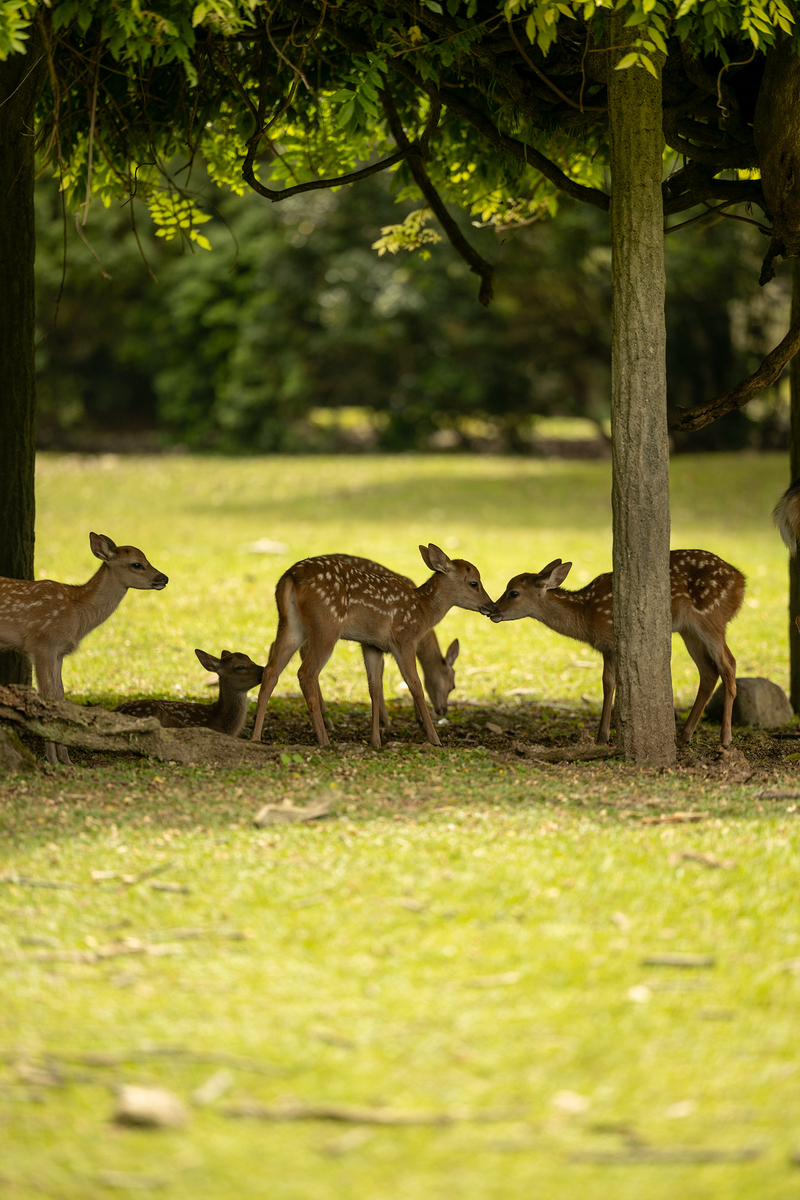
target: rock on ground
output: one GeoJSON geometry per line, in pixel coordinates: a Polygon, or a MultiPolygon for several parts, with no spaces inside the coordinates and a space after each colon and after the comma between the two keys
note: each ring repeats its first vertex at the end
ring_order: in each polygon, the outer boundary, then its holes
{"type": "Polygon", "coordinates": [[[123,1085],[118,1093],[114,1121],[119,1124],[151,1128],[166,1127],[173,1128],[183,1126],[187,1120],[187,1111],[180,1099],[172,1093],[163,1088],[132,1085],[123,1085]]]}
{"type": "MultiPolygon", "coordinates": [[[[764,677],[745,677],[736,679],[737,695],[733,705],[732,722],[734,726],[760,726],[772,729],[783,727],[790,722],[794,714],[790,703],[785,693],[777,684],[764,677]]],[[[721,683],[708,703],[705,714],[710,720],[721,722],[724,691],[721,683]]]]}

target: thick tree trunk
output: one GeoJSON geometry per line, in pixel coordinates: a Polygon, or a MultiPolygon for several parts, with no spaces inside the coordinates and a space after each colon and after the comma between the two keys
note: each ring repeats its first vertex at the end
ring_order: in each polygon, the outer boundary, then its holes
{"type": "MultiPolygon", "coordinates": [[[[663,141],[660,66],[657,80],[640,67],[609,72],[609,119],[611,154],[612,322],[613,594],[617,678],[616,717],[618,744],[623,756],[641,764],[668,765],[675,761],[675,731],[670,670],[671,634],[669,564],[669,469],[666,385],[665,287],[661,183],[663,141]]],[[[623,28],[620,16],[608,19],[612,68],[622,57],[637,31],[623,28]]]]}
{"type": "MultiPolygon", "coordinates": [[[[13,54],[0,65],[0,515],[0,577],[33,578],[34,538],[35,405],[34,188],[34,109],[45,73],[38,37],[33,36],[26,54],[13,54]]],[[[30,683],[31,673],[27,660],[13,652],[0,653],[0,683],[30,683]]]]}
{"type": "MultiPolygon", "coordinates": [[[[790,698],[794,712],[800,712],[800,634],[795,623],[795,616],[800,614],[800,555],[796,554],[789,559],[789,635],[790,657],[790,698]]],[[[790,477],[792,481],[800,477],[800,356],[796,356],[791,360],[790,369],[791,412],[790,453],[790,477]]],[[[791,323],[800,318],[800,260],[796,257],[793,261],[791,323]]]]}

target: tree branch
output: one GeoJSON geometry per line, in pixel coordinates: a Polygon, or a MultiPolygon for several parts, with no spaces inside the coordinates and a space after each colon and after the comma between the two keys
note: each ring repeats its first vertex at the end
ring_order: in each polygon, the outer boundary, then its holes
{"type": "Polygon", "coordinates": [[[700,429],[729,412],[742,407],[756,395],[776,383],[784,369],[800,348],[800,317],[798,317],[777,347],[767,355],[758,369],[731,390],[716,397],[708,402],[689,409],[679,409],[681,416],[679,421],[672,427],[676,430],[692,432],[700,429]]]}
{"type": "Polygon", "coordinates": [[[316,180],[291,186],[281,190],[271,189],[260,183],[255,177],[253,158],[249,154],[243,166],[242,173],[247,184],[258,194],[271,201],[277,202],[303,192],[344,186],[359,181],[388,168],[418,152],[414,145],[409,145],[408,148],[402,149],[387,158],[360,170],[338,177],[316,180]]]}
{"type": "MultiPolygon", "coordinates": [[[[415,182],[442,226],[451,244],[469,266],[471,271],[481,278],[479,297],[480,303],[488,307],[493,295],[493,268],[466,239],[436,190],[423,165],[421,153],[409,143],[390,93],[384,88],[380,93],[382,103],[392,135],[399,146],[405,148],[408,158],[408,165],[415,182]]],[[[426,144],[430,135],[427,130],[423,136],[426,144]]],[[[438,105],[435,110],[438,118],[438,105]]]]}

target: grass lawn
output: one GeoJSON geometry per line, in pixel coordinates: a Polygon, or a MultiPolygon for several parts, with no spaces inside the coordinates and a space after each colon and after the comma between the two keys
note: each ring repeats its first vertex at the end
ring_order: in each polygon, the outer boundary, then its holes
{"type": "MultiPolygon", "coordinates": [[[[182,768],[113,756],[72,754],[79,765],[0,780],[0,1194],[78,1200],[151,1191],[170,1200],[261,1196],[276,1200],[431,1200],[543,1196],[546,1200],[790,1198],[800,1185],[800,1063],[797,1046],[800,951],[797,754],[765,733],[734,731],[747,763],[716,761],[716,728],[704,723],[678,769],[662,774],[616,763],[539,765],[514,754],[514,739],[559,743],[592,733],[601,697],[599,656],[530,622],[496,626],[474,614],[451,612],[439,640],[461,639],[454,707],[439,751],[423,744],[395,667],[386,670],[393,736],[383,753],[369,751],[366,685],[357,647],[340,645],[322,678],[338,726],[334,749],[318,753],[291,666],[268,713],[275,753],[267,768],[182,768]],[[350,1104],[451,1117],[450,1123],[412,1126],[231,1116],[245,1104],[286,1104],[289,1096],[304,1104],[350,1104]],[[139,1130],[114,1125],[115,1088],[132,1082],[167,1087],[187,1105],[188,1122],[179,1129],[139,1130]],[[251,816],[264,801],[307,802],[324,793],[335,797],[333,819],[255,830],[251,816]]],[[[75,583],[93,572],[89,529],[138,545],[171,580],[163,594],[133,594],[64,666],[70,697],[110,705],[123,696],[209,697],[193,648],[243,650],[261,662],[275,631],[274,584],[287,565],[308,554],[342,550],[371,556],[423,580],[417,543],[432,541],[478,565],[489,594],[498,596],[510,576],[558,557],[573,560],[572,587],[611,567],[608,464],[409,456],[392,459],[41,459],[38,478],[37,571],[75,583]],[[252,550],[262,538],[286,545],[285,554],[252,550]]],[[[787,685],[786,556],[768,515],[787,478],[783,457],[736,455],[673,461],[673,546],[714,550],[748,575],[747,600],[728,637],[742,675],[762,674],[787,685]]],[[[673,660],[676,703],[691,704],[697,676],[678,639],[673,660]]]]}

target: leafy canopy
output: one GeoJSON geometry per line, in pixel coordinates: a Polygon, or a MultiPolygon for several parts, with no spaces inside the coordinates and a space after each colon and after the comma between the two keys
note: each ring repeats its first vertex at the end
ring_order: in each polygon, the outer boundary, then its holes
{"type": "Polygon", "coordinates": [[[54,0],[48,5],[18,0],[0,0],[0,60],[23,53],[47,64],[36,127],[40,156],[57,175],[83,226],[88,220],[91,199],[144,199],[164,237],[182,236],[203,247],[203,213],[192,185],[191,163],[201,156],[213,181],[240,193],[248,186],[270,198],[332,182],[388,159],[398,197],[425,197],[419,215],[385,229],[379,249],[415,248],[432,240],[426,210],[434,212],[457,247],[458,229],[447,226],[446,202],[458,202],[479,222],[499,225],[527,223],[555,210],[559,192],[608,208],[606,103],[608,14],[621,10],[631,36],[617,69],[653,69],[657,56],[665,57],[665,111],[674,114],[667,144],[683,158],[665,194],[665,214],[682,211],[701,201],[761,201],[748,107],[763,70],[765,52],[782,36],[799,41],[792,8],[781,0],[513,0],[383,0],[373,6],[350,0],[331,6],[320,0],[205,0],[197,5],[180,0],[54,0]]]}

